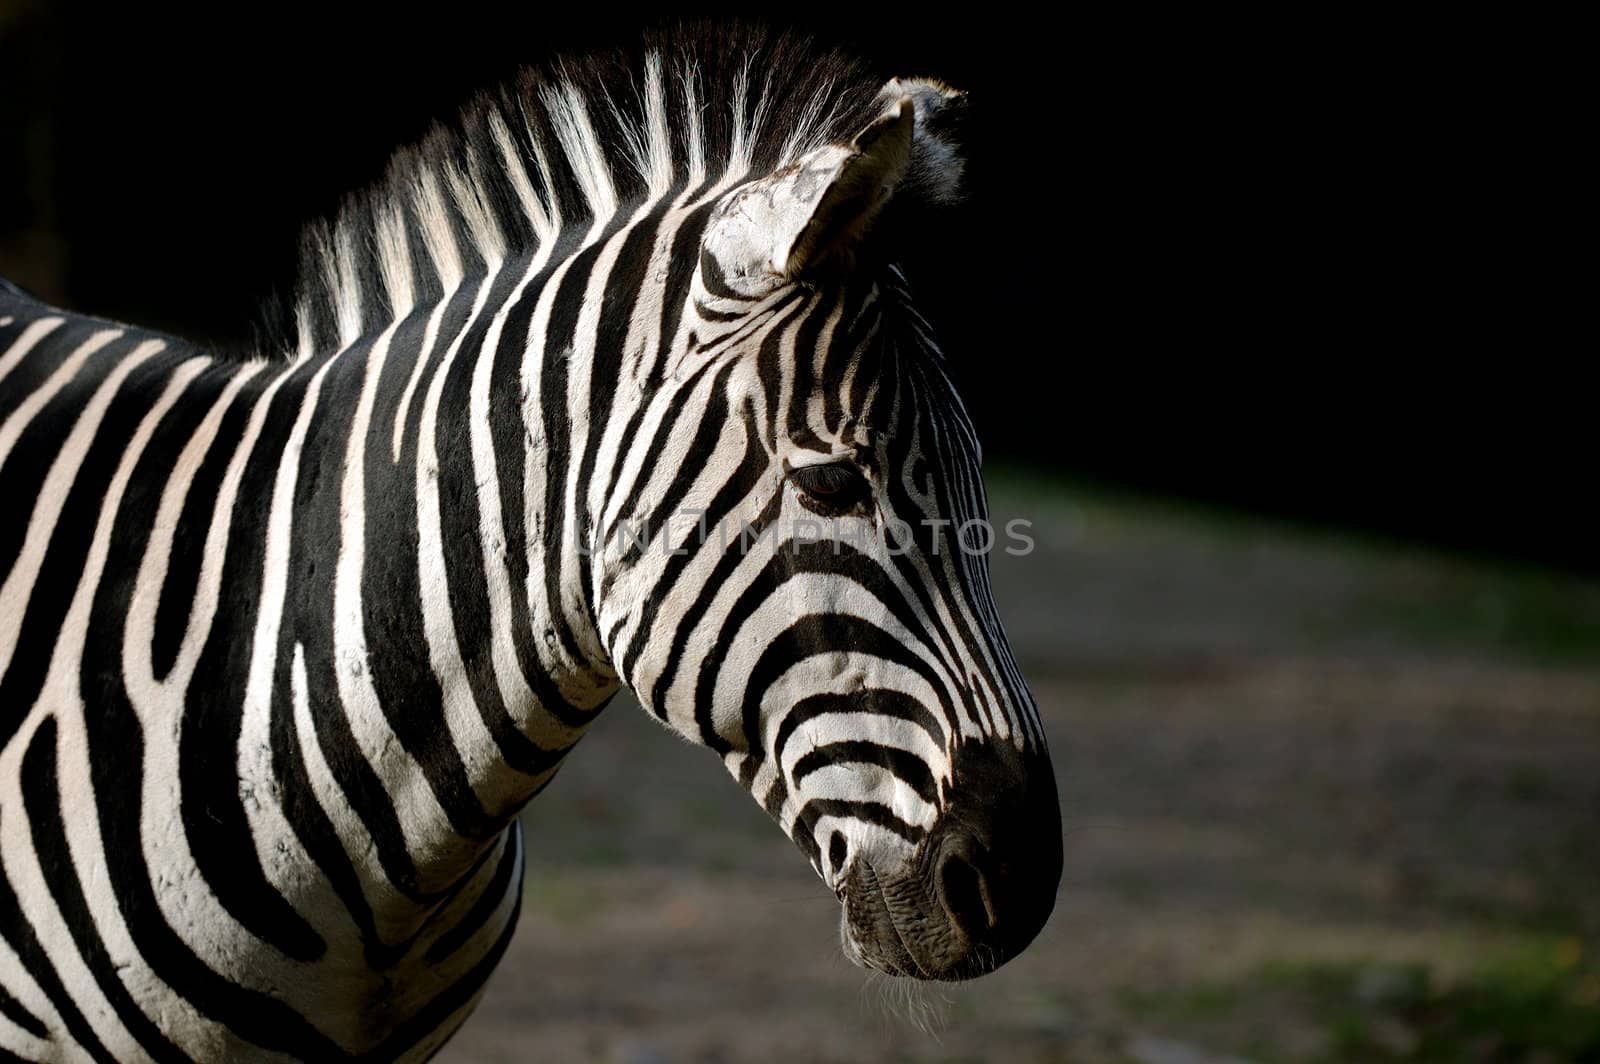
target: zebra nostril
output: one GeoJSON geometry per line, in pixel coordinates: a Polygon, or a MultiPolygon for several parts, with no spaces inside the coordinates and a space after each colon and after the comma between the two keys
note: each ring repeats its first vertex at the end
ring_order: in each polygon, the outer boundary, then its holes
{"type": "Polygon", "coordinates": [[[949,854],[944,857],[939,870],[939,887],[942,904],[953,923],[960,929],[968,940],[975,943],[985,938],[995,926],[998,920],[988,883],[980,869],[967,858],[959,854],[949,854]]]}

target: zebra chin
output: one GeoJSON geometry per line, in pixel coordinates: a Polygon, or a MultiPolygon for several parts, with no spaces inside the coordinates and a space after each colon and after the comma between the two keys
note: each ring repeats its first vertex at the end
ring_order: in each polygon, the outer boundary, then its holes
{"type": "Polygon", "coordinates": [[[894,975],[926,980],[959,981],[986,975],[1022,952],[1044,927],[1053,909],[1062,868],[1061,820],[1054,779],[1047,756],[1022,754],[1005,743],[965,744],[957,751],[951,801],[912,857],[897,869],[879,868],[867,854],[856,855],[841,885],[841,937],[844,954],[855,964],[894,975]]]}

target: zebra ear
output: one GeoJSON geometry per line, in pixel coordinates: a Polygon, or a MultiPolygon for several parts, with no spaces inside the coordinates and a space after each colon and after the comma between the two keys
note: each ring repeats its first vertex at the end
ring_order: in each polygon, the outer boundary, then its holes
{"type": "Polygon", "coordinates": [[[791,165],[735,190],[723,202],[704,242],[722,274],[723,281],[742,294],[754,295],[801,276],[830,258],[846,253],[860,240],[911,166],[917,110],[911,94],[901,94],[888,102],[883,112],[847,144],[831,144],[810,152],[791,165]]]}
{"type": "Polygon", "coordinates": [[[897,200],[911,199],[936,205],[949,204],[959,200],[964,169],[964,159],[959,133],[965,117],[966,95],[937,80],[918,78],[896,78],[888,82],[882,91],[885,97],[909,97],[913,103],[916,121],[912,158],[896,194],[897,200]]]}

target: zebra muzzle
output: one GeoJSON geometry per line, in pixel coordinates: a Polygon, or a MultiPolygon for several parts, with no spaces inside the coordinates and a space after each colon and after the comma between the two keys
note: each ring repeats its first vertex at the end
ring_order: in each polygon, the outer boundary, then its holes
{"type": "Polygon", "coordinates": [[[1062,866],[1061,825],[1055,785],[1048,758],[1022,754],[998,744],[966,744],[958,752],[950,800],[938,823],[904,867],[894,871],[878,868],[868,856],[857,856],[844,880],[842,924],[846,953],[862,965],[892,974],[922,979],[963,980],[986,974],[1021,952],[1037,935],[1051,915],[1062,866]]]}

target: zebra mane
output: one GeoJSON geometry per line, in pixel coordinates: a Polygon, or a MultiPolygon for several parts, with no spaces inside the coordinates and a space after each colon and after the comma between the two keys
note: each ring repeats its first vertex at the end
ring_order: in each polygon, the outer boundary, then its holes
{"type": "MultiPolygon", "coordinates": [[[[511,81],[476,97],[452,123],[438,125],[418,144],[398,150],[378,184],[347,199],[334,220],[313,224],[304,235],[291,321],[267,330],[268,342],[303,356],[350,342],[420,305],[433,304],[469,277],[480,276],[496,262],[580,235],[617,210],[728,175],[760,177],[829,142],[847,141],[882,109],[884,80],[855,58],[795,35],[770,33],[756,26],[720,24],[652,33],[632,50],[565,59],[545,68],[523,70],[511,81]]],[[[954,198],[961,167],[950,145],[931,133],[920,141],[900,199],[939,202],[954,198]]]]}

